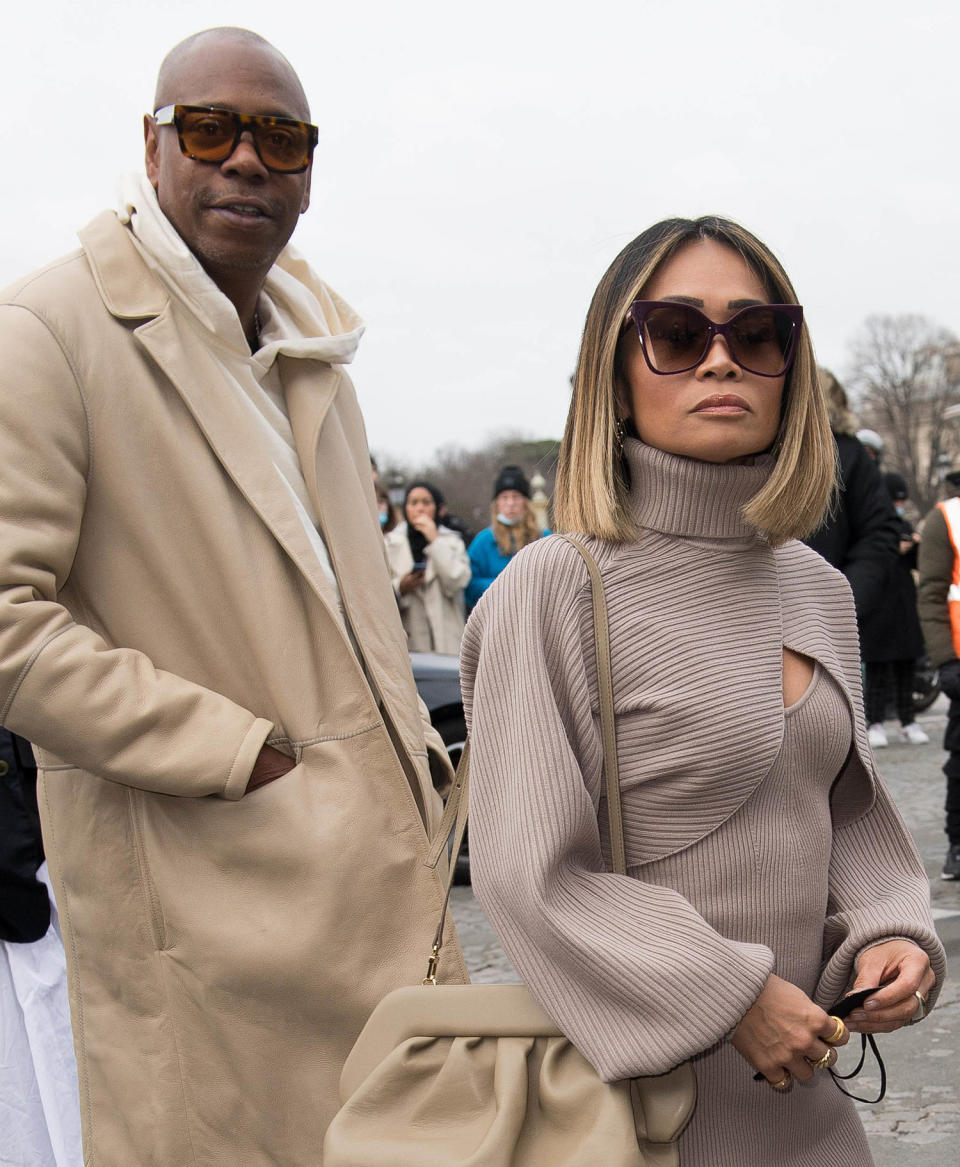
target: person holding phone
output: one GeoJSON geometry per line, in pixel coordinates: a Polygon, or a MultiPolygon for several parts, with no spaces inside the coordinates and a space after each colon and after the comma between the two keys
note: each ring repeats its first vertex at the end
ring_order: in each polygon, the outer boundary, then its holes
{"type": "Polygon", "coordinates": [[[690,1060],[697,1076],[698,1106],[678,1145],[682,1167],[869,1167],[872,1161],[857,1111],[826,1074],[850,1031],[887,1032],[924,1017],[944,976],[944,955],[929,912],[929,885],[913,844],[880,779],[865,736],[855,611],[845,577],[797,540],[818,526],[834,490],[834,449],[803,312],[783,267],[763,243],[728,219],[710,218],[658,222],[625,247],[602,278],[588,312],[558,469],[554,526],[582,538],[599,563],[609,613],[617,745],[628,872],[610,871],[590,584],[580,556],[563,538],[547,537],[518,555],[481,598],[468,623],[461,652],[464,704],[471,735],[471,868],[475,890],[511,960],[547,1012],[607,1081],[659,1074],[690,1060]],[[855,989],[877,988],[843,1023],[825,1008],[855,989]]]}
{"type": "Polygon", "coordinates": [[[437,519],[444,498],[438,488],[424,479],[408,484],[403,506],[404,520],[385,536],[387,554],[410,652],[458,653],[465,620],[464,591],[471,577],[470,565],[462,537],[437,519]]]}

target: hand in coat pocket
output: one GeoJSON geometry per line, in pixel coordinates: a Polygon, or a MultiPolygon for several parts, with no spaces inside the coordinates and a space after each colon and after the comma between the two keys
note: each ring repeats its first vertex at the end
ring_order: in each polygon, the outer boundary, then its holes
{"type": "Polygon", "coordinates": [[[283,776],[295,767],[296,763],[292,758],[265,744],[261,749],[249,778],[245,793],[246,794],[283,776]]]}

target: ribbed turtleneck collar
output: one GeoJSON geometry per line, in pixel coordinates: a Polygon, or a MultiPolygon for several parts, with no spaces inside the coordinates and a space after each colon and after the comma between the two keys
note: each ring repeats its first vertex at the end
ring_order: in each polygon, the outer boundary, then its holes
{"type": "Polygon", "coordinates": [[[768,455],[758,456],[752,464],[714,464],[671,454],[626,437],[623,447],[631,474],[630,511],[640,527],[664,533],[712,539],[754,539],[759,537],[755,528],[744,519],[742,509],[757,493],[768,479],[774,466],[774,459],[768,455]]]}

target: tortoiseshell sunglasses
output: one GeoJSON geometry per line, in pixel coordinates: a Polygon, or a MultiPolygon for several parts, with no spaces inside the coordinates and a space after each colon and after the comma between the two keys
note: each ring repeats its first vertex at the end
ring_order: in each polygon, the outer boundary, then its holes
{"type": "Polygon", "coordinates": [[[312,124],[288,118],[245,114],[218,108],[173,104],[158,109],[153,116],[157,125],[175,125],[182,153],[191,159],[214,163],[223,162],[232,155],[245,131],[250,130],[254,148],[260,160],[267,169],[281,173],[298,173],[308,168],[318,139],[318,128],[312,124]]]}

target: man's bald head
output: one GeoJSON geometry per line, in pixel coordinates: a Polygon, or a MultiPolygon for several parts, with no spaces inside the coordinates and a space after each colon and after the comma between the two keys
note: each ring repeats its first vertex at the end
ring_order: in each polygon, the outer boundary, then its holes
{"type": "MultiPolygon", "coordinates": [[[[309,204],[312,159],[302,171],[275,171],[264,165],[253,129],[240,129],[229,155],[221,160],[197,159],[183,143],[177,123],[147,115],[144,119],[146,176],[155,190],[160,209],[217,286],[232,301],[249,336],[263,282],[309,204]]],[[[173,48],[161,66],[156,95],[157,108],[174,105],[219,109],[253,118],[309,120],[309,107],[301,84],[287,59],[263,38],[243,28],[217,28],[198,33],[173,48]]]]}
{"type": "Polygon", "coordinates": [[[257,49],[264,56],[273,58],[276,72],[288,81],[302,106],[292,115],[310,121],[309,103],[298,76],[287,58],[263,37],[248,29],[226,26],[204,30],[192,35],[174,46],[164,59],[159,69],[154,101],[154,110],[183,99],[183,94],[198,72],[204,73],[204,62],[224,48],[232,48],[241,45],[257,49]]]}

